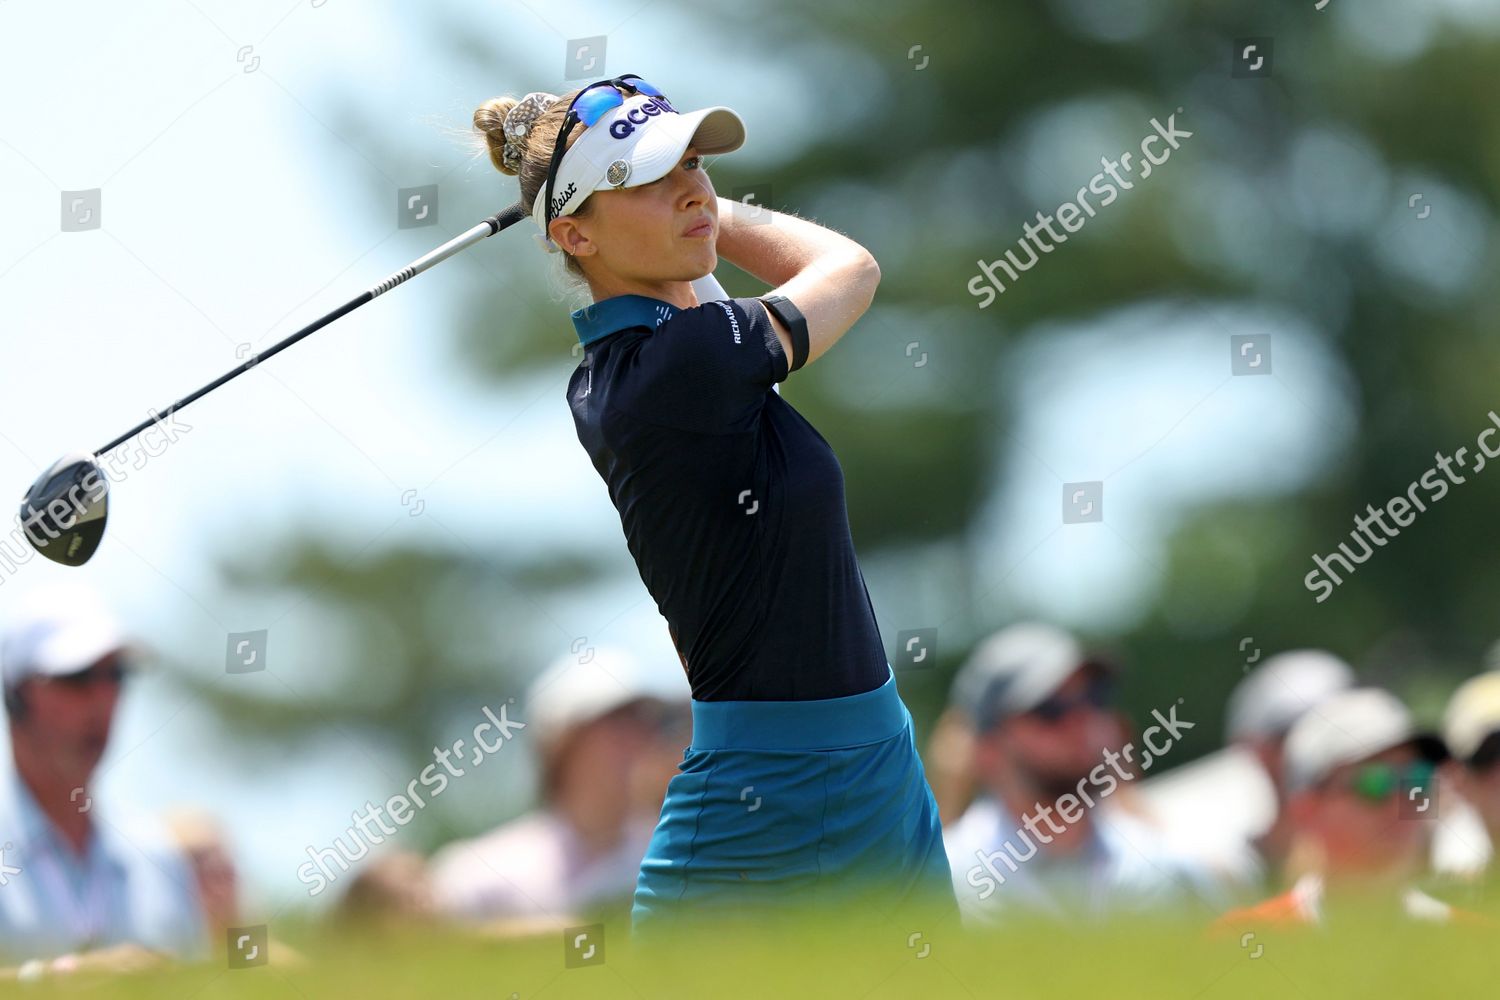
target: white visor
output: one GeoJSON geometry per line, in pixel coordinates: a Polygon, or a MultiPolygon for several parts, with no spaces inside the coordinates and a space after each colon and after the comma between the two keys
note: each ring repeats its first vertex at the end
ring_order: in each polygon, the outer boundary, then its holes
{"type": "MultiPolygon", "coordinates": [[[[744,123],[731,108],[717,106],[684,114],[676,112],[666,99],[637,94],[584,130],[562,157],[553,186],[554,219],[573,213],[593,191],[637,186],[655,181],[670,172],[691,145],[702,155],[714,155],[740,148],[745,138],[744,123]]],[[[542,242],[550,253],[559,249],[546,235],[546,185],[533,202],[532,217],[542,231],[542,242]]]]}

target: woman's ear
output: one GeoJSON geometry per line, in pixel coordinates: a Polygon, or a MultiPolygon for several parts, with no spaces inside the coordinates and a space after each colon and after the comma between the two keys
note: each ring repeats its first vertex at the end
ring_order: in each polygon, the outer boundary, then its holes
{"type": "Polygon", "coordinates": [[[580,225],[579,221],[570,215],[554,220],[549,231],[554,243],[567,254],[575,257],[591,255],[596,252],[596,246],[580,225]]]}

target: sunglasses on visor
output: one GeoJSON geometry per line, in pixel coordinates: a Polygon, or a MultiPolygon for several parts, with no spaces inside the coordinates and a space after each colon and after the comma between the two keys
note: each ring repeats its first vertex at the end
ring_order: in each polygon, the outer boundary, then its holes
{"type": "Polygon", "coordinates": [[[579,124],[589,127],[597,123],[605,114],[622,105],[630,96],[645,95],[665,101],[667,97],[661,90],[634,74],[626,74],[621,76],[596,82],[580,90],[571,102],[563,123],[558,132],[550,162],[544,193],[546,210],[545,221],[549,225],[553,218],[553,192],[556,175],[566,149],[567,139],[574,127],[579,124]]]}

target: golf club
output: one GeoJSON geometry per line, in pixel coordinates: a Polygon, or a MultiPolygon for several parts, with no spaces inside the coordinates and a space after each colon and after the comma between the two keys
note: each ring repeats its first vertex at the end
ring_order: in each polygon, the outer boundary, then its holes
{"type": "Polygon", "coordinates": [[[99,465],[99,458],[163,419],[336,320],[444,260],[529,216],[518,201],[402,268],[377,285],[282,340],[115,438],[93,453],[68,453],[43,472],[27,492],[20,506],[20,522],[28,542],[40,554],[63,565],[78,566],[87,562],[98,548],[104,534],[108,511],[108,480],[99,465]]]}

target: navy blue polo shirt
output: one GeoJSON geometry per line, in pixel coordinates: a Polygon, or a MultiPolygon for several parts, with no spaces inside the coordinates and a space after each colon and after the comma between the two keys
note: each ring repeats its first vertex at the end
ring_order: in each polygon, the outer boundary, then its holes
{"type": "Polygon", "coordinates": [[[754,298],[729,299],[684,310],[657,298],[628,294],[603,300],[571,314],[585,355],[569,381],[568,398],[580,441],[607,487],[642,579],[667,624],[696,700],[801,700],[839,697],[871,690],[886,682],[890,669],[849,530],[842,470],[827,441],[772,387],[788,375],[788,360],[763,306],[754,298]]]}

